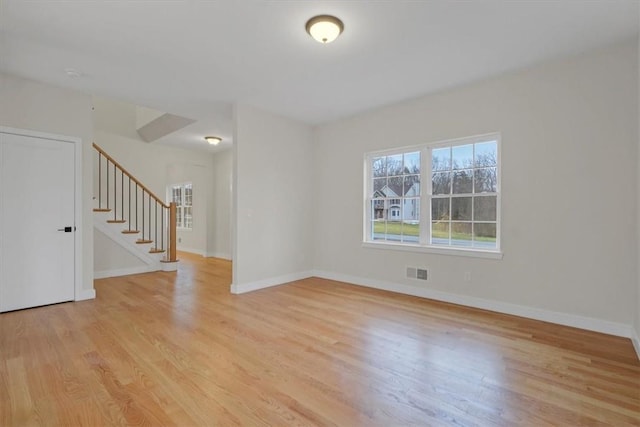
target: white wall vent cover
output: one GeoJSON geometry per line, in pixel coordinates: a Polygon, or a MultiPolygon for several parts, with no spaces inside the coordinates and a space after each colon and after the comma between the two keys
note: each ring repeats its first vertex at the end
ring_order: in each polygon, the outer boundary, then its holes
{"type": "Polygon", "coordinates": [[[406,267],[406,277],[411,279],[424,280],[428,280],[428,269],[426,268],[410,267],[406,267]]]}

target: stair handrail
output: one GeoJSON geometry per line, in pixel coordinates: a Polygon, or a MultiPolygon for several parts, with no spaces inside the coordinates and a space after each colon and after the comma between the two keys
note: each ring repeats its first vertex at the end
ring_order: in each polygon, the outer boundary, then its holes
{"type": "MultiPolygon", "coordinates": [[[[119,169],[123,175],[126,175],[129,180],[134,182],[142,191],[147,193],[149,197],[153,198],[155,202],[163,208],[167,209],[168,214],[167,223],[168,228],[167,232],[168,244],[166,258],[161,262],[173,262],[177,261],[176,244],[177,212],[177,206],[175,202],[166,203],[143,184],[125,168],[111,156],[107,153],[98,145],[94,142],[92,145],[97,152],[107,160],[107,168],[110,161],[113,164],[115,169],[119,169]]],[[[114,216],[117,212],[114,207],[114,216]]],[[[114,186],[114,191],[118,190],[114,186]]],[[[123,181],[121,186],[124,186],[123,181]]],[[[129,221],[131,224],[131,217],[129,221]]],[[[144,230],[143,237],[144,239],[144,230]]]]}
{"type": "Polygon", "coordinates": [[[129,172],[112,157],[107,153],[99,146],[94,142],[93,147],[125,174],[140,187],[156,200],[160,204],[164,207],[168,209],[171,207],[165,203],[143,184],[129,172]]]}

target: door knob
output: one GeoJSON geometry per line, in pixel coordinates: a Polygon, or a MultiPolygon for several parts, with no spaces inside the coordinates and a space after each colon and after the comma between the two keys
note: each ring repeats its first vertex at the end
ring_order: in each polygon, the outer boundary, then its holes
{"type": "Polygon", "coordinates": [[[65,232],[67,233],[72,232],[75,227],[68,226],[57,230],[58,231],[65,232]]]}

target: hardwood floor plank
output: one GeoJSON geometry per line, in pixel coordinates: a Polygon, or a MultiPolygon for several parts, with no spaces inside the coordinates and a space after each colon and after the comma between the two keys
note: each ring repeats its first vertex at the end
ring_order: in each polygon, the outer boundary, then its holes
{"type": "Polygon", "coordinates": [[[566,327],[326,280],[313,278],[241,295],[230,295],[231,263],[182,253],[178,273],[162,272],[96,280],[97,299],[0,314],[0,426],[44,425],[94,426],[101,425],[312,426],[430,426],[579,425],[640,426],[640,364],[629,340],[566,327]]]}

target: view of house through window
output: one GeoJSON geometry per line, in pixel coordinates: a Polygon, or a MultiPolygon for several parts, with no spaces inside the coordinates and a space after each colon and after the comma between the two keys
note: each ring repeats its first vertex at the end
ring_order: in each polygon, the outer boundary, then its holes
{"type": "Polygon", "coordinates": [[[192,183],[186,183],[182,184],[177,184],[169,186],[171,201],[176,203],[177,228],[184,229],[192,229],[193,225],[192,210],[192,183]]]}
{"type": "Polygon", "coordinates": [[[373,229],[372,240],[389,240],[418,243],[419,239],[420,215],[420,189],[421,153],[418,151],[377,157],[372,160],[373,191],[371,203],[373,229]]]}
{"type": "Polygon", "coordinates": [[[403,150],[372,153],[367,156],[367,196],[365,241],[402,243],[425,246],[499,250],[499,134],[426,145],[403,150]]]}

